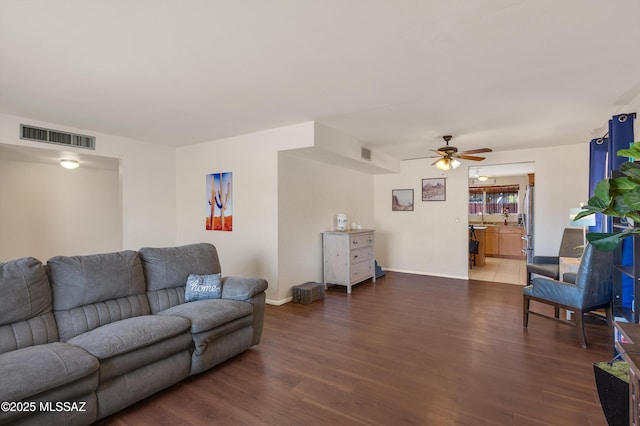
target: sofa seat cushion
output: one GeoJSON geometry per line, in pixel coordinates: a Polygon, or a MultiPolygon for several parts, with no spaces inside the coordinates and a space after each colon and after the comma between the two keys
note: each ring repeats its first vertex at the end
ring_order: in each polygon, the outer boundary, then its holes
{"type": "Polygon", "coordinates": [[[216,299],[210,299],[208,300],[201,300],[178,305],[160,312],[159,315],[164,316],[166,315],[182,317],[191,321],[191,333],[194,334],[214,329],[237,319],[253,315],[253,305],[250,303],[236,300],[216,299]]]}
{"type": "Polygon", "coordinates": [[[79,380],[97,371],[99,367],[98,360],[80,348],[61,342],[55,342],[46,344],[28,347],[5,353],[0,355],[0,401],[19,401],[79,380]]]}
{"type": "Polygon", "coordinates": [[[102,383],[140,369],[157,362],[163,360],[183,351],[189,352],[193,345],[192,336],[188,330],[182,333],[151,345],[144,347],[116,356],[100,360],[100,367],[99,369],[100,381],[102,383]]]}
{"type": "Polygon", "coordinates": [[[147,315],[122,320],[110,323],[79,335],[69,340],[68,343],[82,348],[99,359],[105,359],[139,349],[167,339],[182,333],[190,329],[190,323],[187,319],[176,316],[167,316],[147,315]]]}

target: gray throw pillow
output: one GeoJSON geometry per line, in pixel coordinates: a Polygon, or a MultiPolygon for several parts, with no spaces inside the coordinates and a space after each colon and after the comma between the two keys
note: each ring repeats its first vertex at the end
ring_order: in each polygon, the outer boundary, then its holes
{"type": "Polygon", "coordinates": [[[185,301],[188,302],[199,300],[221,298],[221,273],[216,274],[206,275],[191,274],[187,277],[185,292],[185,301]]]}

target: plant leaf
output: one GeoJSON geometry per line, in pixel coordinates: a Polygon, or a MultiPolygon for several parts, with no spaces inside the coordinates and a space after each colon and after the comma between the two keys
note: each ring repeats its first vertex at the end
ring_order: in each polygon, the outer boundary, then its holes
{"type": "Polygon", "coordinates": [[[609,196],[613,197],[632,191],[637,188],[637,184],[626,177],[620,177],[618,178],[610,179],[609,186],[609,196]]]}
{"type": "Polygon", "coordinates": [[[624,203],[633,211],[640,211],[640,192],[638,191],[634,191],[628,193],[624,195],[623,200],[624,198],[624,203]]]}
{"type": "Polygon", "coordinates": [[[624,162],[620,167],[620,169],[621,173],[622,173],[630,178],[637,180],[640,180],[640,163],[628,162],[624,162]]]}
{"type": "Polygon", "coordinates": [[[618,156],[634,158],[635,160],[640,159],[640,143],[636,142],[627,149],[622,149],[617,152],[618,156]]]}
{"type": "Polygon", "coordinates": [[[586,235],[588,241],[596,248],[601,251],[611,251],[617,248],[621,242],[625,235],[620,236],[625,233],[599,233],[591,232],[586,235]]]}
{"type": "MultiPolygon", "coordinates": [[[[594,197],[604,201],[607,206],[611,199],[609,191],[610,187],[610,179],[603,179],[597,183],[594,192],[594,197]]],[[[590,205],[593,198],[588,201],[590,205]]]]}
{"type": "Polygon", "coordinates": [[[615,197],[613,204],[611,207],[612,212],[616,212],[618,217],[623,217],[627,214],[635,210],[627,204],[625,200],[625,196],[620,195],[620,196],[615,197]]]}
{"type": "Polygon", "coordinates": [[[609,204],[605,201],[601,199],[596,197],[589,198],[588,204],[583,206],[581,211],[577,214],[574,220],[577,220],[594,213],[603,212],[607,208],[609,204]]]}

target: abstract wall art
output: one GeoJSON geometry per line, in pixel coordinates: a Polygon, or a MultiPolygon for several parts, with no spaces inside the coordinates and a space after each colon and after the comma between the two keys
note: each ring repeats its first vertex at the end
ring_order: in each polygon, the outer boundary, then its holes
{"type": "Polygon", "coordinates": [[[206,175],[206,230],[232,231],[233,227],[233,221],[232,172],[223,172],[206,175]]]}

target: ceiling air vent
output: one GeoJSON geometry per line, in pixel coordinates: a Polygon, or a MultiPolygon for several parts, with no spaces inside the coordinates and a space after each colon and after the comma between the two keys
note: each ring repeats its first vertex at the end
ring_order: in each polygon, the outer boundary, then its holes
{"type": "Polygon", "coordinates": [[[95,150],[95,137],[71,133],[20,124],[20,139],[68,146],[95,150]]]}
{"type": "Polygon", "coordinates": [[[363,147],[361,147],[361,158],[368,161],[371,161],[371,150],[363,147]]]}

